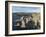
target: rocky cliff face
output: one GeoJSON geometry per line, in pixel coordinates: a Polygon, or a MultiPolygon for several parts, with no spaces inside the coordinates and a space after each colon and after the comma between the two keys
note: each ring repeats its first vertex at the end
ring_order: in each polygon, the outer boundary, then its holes
{"type": "Polygon", "coordinates": [[[29,14],[28,15],[26,14],[26,16],[25,15],[23,15],[19,18],[17,17],[18,19],[15,20],[17,23],[15,24],[15,27],[17,27],[17,29],[20,29],[21,30],[21,29],[39,29],[40,28],[40,20],[41,18],[40,18],[40,13],[31,13],[30,15],[29,14]],[[19,27],[19,28],[18,28],[19,27]]]}
{"type": "MultiPolygon", "coordinates": [[[[31,16],[23,16],[19,19],[22,20],[21,22],[22,24],[21,24],[21,27],[25,28],[26,26],[25,24],[28,24],[29,25],[29,21],[31,21],[31,20],[34,21],[35,23],[34,23],[35,26],[39,26],[37,25],[37,22],[39,22],[39,25],[40,25],[40,14],[39,13],[34,13],[31,16]],[[22,17],[23,17],[23,18],[22,17]],[[21,19],[22,18],[22,19],[21,19]]],[[[31,22],[30,23],[31,24],[31,22]]]]}
{"type": "Polygon", "coordinates": [[[33,16],[32,20],[35,21],[35,25],[37,25],[37,22],[41,23],[40,22],[41,17],[40,19],[40,13],[34,13],[33,15],[32,13],[32,18],[33,16]]]}

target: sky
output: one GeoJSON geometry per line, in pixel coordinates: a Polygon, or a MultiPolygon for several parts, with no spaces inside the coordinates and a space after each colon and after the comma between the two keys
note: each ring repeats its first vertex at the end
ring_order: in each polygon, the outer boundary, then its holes
{"type": "Polygon", "coordinates": [[[30,13],[33,12],[34,13],[35,12],[39,13],[40,11],[40,7],[23,7],[17,6],[13,6],[12,9],[13,13],[20,12],[30,13]]]}

